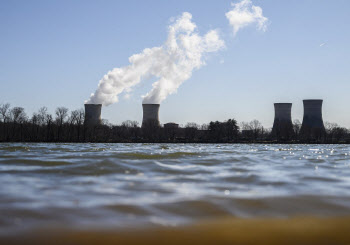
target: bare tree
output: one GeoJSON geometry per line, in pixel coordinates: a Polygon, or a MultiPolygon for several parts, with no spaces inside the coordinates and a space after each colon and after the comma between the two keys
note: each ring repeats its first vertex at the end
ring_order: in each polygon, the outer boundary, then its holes
{"type": "Polygon", "coordinates": [[[79,116],[79,110],[73,110],[75,111],[71,111],[71,115],[68,120],[70,125],[72,125],[76,124],[77,121],[79,116]]]}
{"type": "Polygon", "coordinates": [[[190,122],[186,124],[185,127],[186,128],[190,128],[199,129],[200,128],[200,124],[199,126],[198,124],[193,122],[190,122]]]}
{"type": "Polygon", "coordinates": [[[297,119],[296,118],[293,122],[293,129],[296,136],[298,136],[300,132],[301,126],[301,122],[297,119]]]}
{"type": "Polygon", "coordinates": [[[329,134],[334,130],[332,129],[337,128],[340,126],[336,123],[326,122],[324,123],[325,129],[327,134],[329,134]]]}
{"type": "Polygon", "coordinates": [[[34,125],[39,125],[38,114],[37,113],[33,113],[32,117],[31,118],[31,123],[34,125]]]}
{"type": "Polygon", "coordinates": [[[10,110],[10,119],[12,122],[12,138],[15,140],[21,140],[22,142],[23,136],[23,125],[28,119],[28,118],[24,110],[24,108],[20,107],[15,107],[10,110]],[[18,125],[19,123],[19,127],[18,129],[18,125]]]}
{"type": "Polygon", "coordinates": [[[51,141],[52,137],[51,135],[52,135],[51,129],[53,121],[53,118],[51,114],[46,114],[45,117],[45,121],[47,129],[46,138],[47,141],[51,141]]]}
{"type": "Polygon", "coordinates": [[[56,116],[56,121],[59,127],[58,126],[58,131],[57,136],[58,140],[60,140],[62,128],[63,125],[67,116],[68,116],[68,108],[64,107],[58,107],[55,112],[56,116]]]}
{"type": "Polygon", "coordinates": [[[8,103],[0,105],[0,118],[1,118],[3,123],[2,132],[2,137],[0,138],[7,139],[8,135],[8,128],[5,124],[7,123],[9,116],[9,111],[10,105],[11,104],[8,103]]]}
{"type": "Polygon", "coordinates": [[[131,128],[135,128],[139,126],[139,122],[135,121],[127,120],[123,122],[122,122],[121,126],[131,128]]]}
{"type": "Polygon", "coordinates": [[[253,120],[249,123],[249,124],[252,130],[259,130],[263,127],[262,126],[261,122],[255,119],[253,120]]]}
{"type": "Polygon", "coordinates": [[[11,104],[8,103],[0,105],[0,115],[2,119],[3,122],[6,123],[6,119],[7,120],[9,116],[9,111],[10,105],[11,104]]]}
{"type": "Polygon", "coordinates": [[[56,116],[56,120],[59,125],[62,126],[65,120],[68,115],[68,108],[64,107],[58,107],[55,112],[56,116]]]}
{"type": "Polygon", "coordinates": [[[39,125],[45,125],[47,116],[48,115],[47,110],[48,110],[47,107],[41,107],[38,112],[38,121],[39,125]]]}
{"type": "Polygon", "coordinates": [[[252,128],[250,124],[251,123],[245,122],[241,122],[239,127],[240,127],[241,130],[252,130],[252,128]]]}
{"type": "Polygon", "coordinates": [[[200,127],[200,130],[208,130],[209,128],[209,124],[204,124],[206,123],[202,124],[200,127]]]}
{"type": "Polygon", "coordinates": [[[348,133],[348,131],[347,129],[340,126],[336,123],[325,122],[324,125],[325,125],[326,135],[326,140],[333,142],[338,142],[342,139],[344,140],[346,137],[348,133]]]}
{"type": "Polygon", "coordinates": [[[79,125],[79,126],[83,124],[84,123],[84,119],[85,115],[84,109],[79,109],[78,112],[79,113],[78,116],[76,120],[77,125],[79,125]]]}
{"type": "Polygon", "coordinates": [[[106,126],[111,127],[112,125],[109,121],[108,119],[102,119],[101,121],[101,125],[105,125],[106,126]]]}
{"type": "Polygon", "coordinates": [[[84,120],[85,114],[84,109],[79,109],[78,112],[78,114],[76,118],[76,122],[78,134],[77,136],[78,142],[80,139],[80,129],[84,122],[84,120]]]}
{"type": "Polygon", "coordinates": [[[337,127],[332,130],[332,137],[331,139],[333,143],[333,141],[337,143],[338,143],[342,140],[345,140],[349,132],[346,128],[341,127],[337,127]]]}
{"type": "Polygon", "coordinates": [[[11,119],[13,123],[22,123],[26,121],[27,120],[27,116],[24,110],[24,108],[20,107],[15,107],[10,110],[11,119]]]}
{"type": "Polygon", "coordinates": [[[257,137],[258,139],[259,134],[263,134],[261,133],[265,130],[264,129],[261,123],[261,122],[255,119],[253,120],[249,123],[249,125],[250,127],[253,132],[255,140],[257,137]]]}
{"type": "Polygon", "coordinates": [[[47,114],[45,117],[45,122],[47,125],[51,125],[53,121],[53,118],[51,114],[47,114]]]}

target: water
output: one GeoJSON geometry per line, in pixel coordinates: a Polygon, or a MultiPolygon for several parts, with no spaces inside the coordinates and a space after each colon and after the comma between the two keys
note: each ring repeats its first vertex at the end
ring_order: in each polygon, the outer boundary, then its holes
{"type": "Polygon", "coordinates": [[[301,215],[316,216],[338,216],[350,214],[350,145],[286,145],[236,144],[46,144],[0,143],[0,231],[5,232],[32,229],[36,227],[59,226],[78,228],[87,227],[114,227],[118,228],[148,226],[179,226],[196,222],[205,219],[214,219],[222,217],[289,217],[301,215]]]}

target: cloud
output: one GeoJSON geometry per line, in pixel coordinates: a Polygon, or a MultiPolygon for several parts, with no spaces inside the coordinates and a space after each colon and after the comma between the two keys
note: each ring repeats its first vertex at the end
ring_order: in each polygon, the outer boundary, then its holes
{"type": "Polygon", "coordinates": [[[198,69],[206,64],[204,54],[217,51],[225,46],[224,40],[221,40],[217,30],[211,30],[202,36],[196,31],[196,25],[192,20],[192,14],[185,12],[171,24],[168,29],[168,37],[166,41],[162,46],[144,49],[141,53],[132,55],[129,59],[130,65],[119,68],[115,68],[107,73],[100,81],[97,89],[85,103],[109,105],[118,102],[118,95],[124,92],[128,93],[132,87],[139,83],[143,80],[155,76],[158,80],[152,84],[152,90],[144,96],[143,103],[160,103],[169,95],[176,92],[178,88],[182,83],[190,78],[194,69],[198,69]]]}
{"type": "Polygon", "coordinates": [[[131,96],[131,94],[130,93],[126,93],[125,95],[124,93],[124,99],[129,100],[131,96]]]}
{"type": "Polygon", "coordinates": [[[237,3],[232,3],[232,10],[226,13],[226,16],[229,21],[230,25],[233,27],[233,32],[235,36],[239,30],[247,26],[252,24],[256,24],[256,25],[259,30],[266,31],[267,27],[267,23],[268,19],[267,18],[263,16],[263,12],[261,7],[253,5],[252,1],[250,0],[243,0],[237,3]]]}
{"type": "Polygon", "coordinates": [[[318,46],[320,47],[324,47],[322,46],[326,45],[326,43],[322,43],[318,46]]]}
{"type": "Polygon", "coordinates": [[[162,59],[160,69],[156,72],[156,76],[160,79],[152,84],[152,90],[144,96],[143,103],[146,104],[159,104],[169,95],[175,93],[181,84],[192,76],[193,70],[198,69],[204,65],[205,65],[204,56],[206,53],[215,52],[219,50],[225,46],[224,41],[220,39],[217,30],[210,30],[203,36],[201,36],[195,32],[196,26],[191,20],[192,16],[188,13],[184,13],[181,18],[176,21],[174,25],[170,26],[168,40],[164,48],[165,54],[162,59]]]}
{"type": "MultiPolygon", "coordinates": [[[[218,30],[209,30],[206,34],[202,35],[198,33],[196,24],[192,20],[192,15],[185,11],[180,17],[172,19],[172,23],[168,28],[168,36],[166,41],[160,46],[145,49],[141,52],[133,55],[129,57],[129,65],[123,67],[115,68],[104,75],[100,81],[96,90],[85,103],[109,105],[118,102],[120,93],[124,93],[126,99],[129,97],[130,89],[144,80],[151,78],[157,79],[152,85],[152,89],[147,94],[143,96],[143,103],[150,103],[159,104],[171,94],[175,93],[182,83],[191,78],[193,71],[200,68],[205,65],[206,55],[209,53],[216,52],[224,47],[225,43],[220,37],[218,30]]],[[[241,29],[249,25],[255,24],[259,30],[266,31],[268,18],[264,17],[261,7],[253,5],[251,0],[241,0],[240,2],[232,3],[232,10],[226,13],[227,17],[235,35],[241,29]]],[[[220,63],[224,63],[223,59],[220,63]]]]}

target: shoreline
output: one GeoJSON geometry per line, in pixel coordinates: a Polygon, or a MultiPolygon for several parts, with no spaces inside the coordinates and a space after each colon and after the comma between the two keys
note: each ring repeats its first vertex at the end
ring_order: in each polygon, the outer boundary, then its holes
{"type": "Polygon", "coordinates": [[[289,218],[257,218],[247,219],[227,217],[204,221],[190,225],[185,225],[177,227],[144,228],[124,229],[116,229],[112,228],[100,229],[63,228],[63,227],[35,229],[9,235],[0,236],[0,244],[7,244],[88,244],[92,245],[97,244],[121,244],[125,245],[140,244],[165,244],[169,245],[176,244],[244,244],[248,245],[255,244],[284,245],[307,244],[323,245],[321,244],[344,245],[350,243],[350,216],[344,217],[318,217],[300,216],[289,218]]]}
{"type": "Polygon", "coordinates": [[[328,142],[292,142],[294,141],[288,142],[265,141],[256,141],[248,142],[244,141],[230,142],[210,142],[202,141],[204,142],[192,141],[180,141],[176,142],[172,141],[114,141],[90,141],[82,142],[84,141],[79,142],[71,141],[0,141],[0,143],[26,143],[49,144],[109,144],[107,143],[114,144],[233,144],[231,145],[238,144],[255,144],[262,145],[260,144],[275,145],[349,145],[350,142],[338,142],[334,143],[328,142]]]}

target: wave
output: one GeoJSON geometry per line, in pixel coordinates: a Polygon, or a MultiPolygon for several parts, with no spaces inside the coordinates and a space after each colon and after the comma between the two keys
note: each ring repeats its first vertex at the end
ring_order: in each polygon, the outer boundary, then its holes
{"type": "Polygon", "coordinates": [[[139,153],[123,153],[118,155],[122,158],[129,159],[176,159],[184,157],[189,157],[198,155],[200,153],[190,152],[180,152],[164,153],[160,154],[158,153],[154,154],[154,153],[147,154],[138,152],[139,153]]]}

